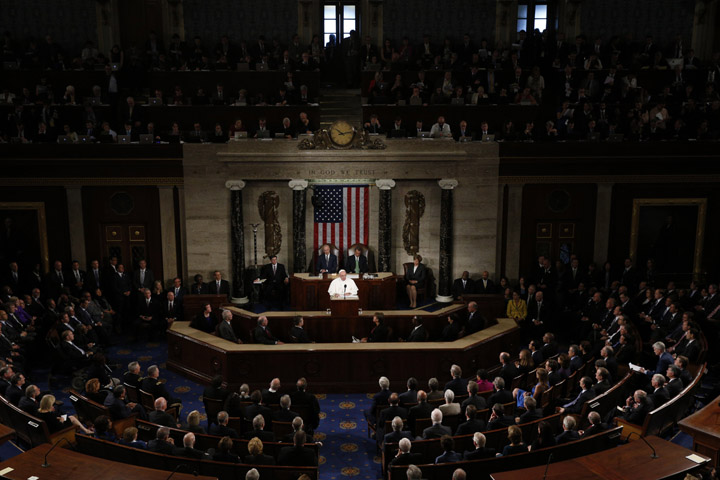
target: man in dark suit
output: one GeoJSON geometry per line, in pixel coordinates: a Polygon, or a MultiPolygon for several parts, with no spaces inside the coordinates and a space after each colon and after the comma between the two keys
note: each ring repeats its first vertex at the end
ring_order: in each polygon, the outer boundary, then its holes
{"type": "Polygon", "coordinates": [[[322,246],[322,253],[318,257],[316,267],[316,271],[318,274],[327,273],[337,273],[338,269],[338,260],[336,255],[331,252],[330,245],[326,244],[322,246]]]}
{"type": "Polygon", "coordinates": [[[495,449],[485,447],[486,443],[486,439],[485,435],[479,432],[475,432],[473,438],[474,450],[469,450],[464,452],[463,457],[464,460],[475,460],[495,457],[496,453],[495,449]]]}
{"type": "Polygon", "coordinates": [[[588,414],[588,418],[590,425],[586,430],[578,432],[581,437],[590,436],[595,434],[600,433],[608,429],[608,425],[602,422],[601,416],[597,411],[592,411],[588,414]]]}
{"type": "Polygon", "coordinates": [[[169,436],[170,432],[168,427],[160,427],[156,433],[156,438],[148,442],[148,450],[152,452],[161,453],[167,455],[173,455],[175,450],[173,438],[169,436]]]}
{"type": "Polygon", "coordinates": [[[264,316],[260,316],[257,321],[257,326],[254,330],[254,339],[255,343],[259,344],[272,345],[282,345],[284,342],[277,340],[267,327],[268,323],[268,319],[264,316]]]}
{"type": "Polygon", "coordinates": [[[169,291],[173,293],[175,299],[178,303],[181,308],[184,296],[187,294],[187,289],[183,286],[181,277],[175,277],[173,280],[173,284],[169,291]]]}
{"type": "Polygon", "coordinates": [[[492,412],[489,421],[487,425],[487,430],[493,430],[501,428],[505,428],[515,424],[515,418],[511,415],[506,415],[504,410],[504,406],[499,403],[495,403],[492,408],[492,412]]]}
{"type": "Polygon", "coordinates": [[[416,377],[410,377],[407,381],[406,385],[408,390],[398,395],[400,405],[404,406],[408,404],[417,404],[417,395],[418,383],[416,377]]]}
{"type": "Polygon", "coordinates": [[[304,431],[301,430],[296,432],[293,439],[293,447],[281,447],[278,457],[278,464],[285,466],[317,466],[317,459],[313,451],[309,448],[304,446],[306,441],[306,435],[304,431]]]}
{"type": "Polygon", "coordinates": [[[493,281],[489,277],[489,272],[483,270],[482,277],[476,284],[476,293],[485,294],[492,294],[496,293],[496,289],[493,281]]]}
{"type": "Polygon", "coordinates": [[[211,424],[208,430],[208,434],[223,437],[228,436],[233,439],[238,439],[240,438],[236,430],[227,426],[229,417],[227,412],[222,411],[217,414],[217,423],[211,424]]]}
{"type": "Polygon", "coordinates": [[[142,390],[153,395],[156,399],[162,397],[166,400],[168,405],[172,407],[181,405],[181,400],[172,396],[168,390],[165,383],[159,380],[159,369],[157,365],[151,365],[147,370],[147,376],[142,380],[141,385],[142,390]]]}
{"type": "Polygon", "coordinates": [[[417,393],[417,400],[418,404],[409,409],[407,419],[408,429],[413,432],[415,431],[415,423],[417,419],[423,419],[430,418],[432,412],[435,407],[427,402],[427,395],[425,391],[419,390],[417,393]]]}
{"type": "Polygon", "coordinates": [[[665,386],[665,377],[661,374],[655,374],[652,378],[651,383],[651,387],[648,392],[649,393],[648,397],[652,403],[653,407],[656,408],[661,406],[669,400],[670,398],[669,392],[665,386]]]}
{"type": "Polygon", "coordinates": [[[392,418],[391,424],[392,432],[386,433],[382,438],[382,445],[393,443],[399,443],[403,439],[413,440],[413,434],[409,431],[403,431],[403,419],[398,416],[392,418]]]}
{"type": "Polygon", "coordinates": [[[423,325],[423,321],[422,317],[414,316],[411,320],[413,327],[412,331],[408,337],[405,341],[410,342],[423,342],[427,340],[428,334],[427,329],[423,325]]]}
{"type": "Polygon", "coordinates": [[[152,338],[158,328],[158,316],[160,313],[161,308],[153,298],[150,290],[145,288],[142,293],[142,297],[139,298],[136,309],[137,313],[136,328],[135,337],[138,338],[141,328],[147,328],[149,332],[149,336],[152,338]]]}
{"type": "Polygon", "coordinates": [[[477,301],[470,301],[467,308],[468,312],[468,318],[466,324],[466,333],[467,335],[478,332],[486,327],[487,323],[486,319],[484,318],[478,310],[477,301]]]}
{"type": "Polygon", "coordinates": [[[471,279],[468,271],[464,271],[462,274],[462,277],[454,280],[452,290],[454,299],[457,299],[464,294],[468,294],[475,293],[475,282],[471,279]]]}
{"type": "Polygon", "coordinates": [[[65,278],[65,275],[62,269],[62,262],[58,261],[54,261],[54,269],[47,274],[45,278],[45,289],[49,298],[57,299],[65,286],[70,285],[65,278]]]}
{"type": "Polygon", "coordinates": [[[242,343],[242,341],[238,339],[233,329],[231,324],[232,314],[229,310],[223,310],[222,315],[222,322],[219,323],[218,330],[219,336],[224,339],[234,343],[242,343]]]}
{"type": "Polygon", "coordinates": [[[580,381],[581,391],[576,398],[569,402],[564,404],[558,411],[560,413],[579,414],[580,413],[585,402],[595,397],[595,394],[592,388],[592,379],[586,375],[580,381]]]}
{"type": "Polygon", "coordinates": [[[134,413],[138,413],[139,418],[144,419],[148,418],[144,408],[140,405],[131,402],[126,404],[126,389],[123,385],[119,385],[112,390],[112,392],[107,395],[103,405],[109,409],[110,416],[113,421],[121,419],[127,418],[134,413]]]}
{"type": "Polygon", "coordinates": [[[34,385],[30,385],[25,389],[24,396],[19,400],[18,406],[21,410],[33,416],[37,416],[37,411],[39,407],[39,403],[37,399],[40,393],[40,389],[34,385]]]}
{"type": "Polygon", "coordinates": [[[583,360],[581,356],[580,349],[577,345],[570,345],[568,351],[568,356],[570,356],[570,368],[572,372],[574,372],[582,368],[584,364],[583,360]]]}
{"type": "Polygon", "coordinates": [[[444,385],[444,391],[449,389],[454,392],[455,396],[459,396],[463,395],[467,393],[467,381],[462,378],[462,371],[460,366],[455,364],[451,366],[450,372],[452,377],[452,379],[444,385]]]}
{"type": "Polygon", "coordinates": [[[147,268],[147,263],[144,259],[139,261],[138,265],[138,269],[133,272],[132,281],[133,288],[138,292],[142,293],[143,289],[152,289],[154,282],[154,276],[152,270],[147,268]]]}
{"type": "Polygon", "coordinates": [[[264,265],[261,274],[261,278],[265,280],[263,288],[266,306],[270,307],[272,305],[280,308],[285,302],[287,294],[287,287],[289,284],[289,277],[284,265],[279,263],[276,255],[271,255],[269,264],[264,265]]]}
{"type": "Polygon", "coordinates": [[[528,395],[525,399],[525,405],[526,411],[516,418],[516,424],[523,424],[535,421],[540,419],[543,417],[543,413],[542,408],[538,409],[537,406],[537,402],[534,397],[528,395]]]}
{"type": "Polygon", "coordinates": [[[576,422],[574,417],[567,415],[563,420],[563,431],[561,434],[557,435],[555,439],[557,444],[560,444],[570,442],[576,440],[580,437],[577,431],[575,431],[576,426],[576,422]]]}
{"type": "Polygon", "coordinates": [[[149,413],[148,418],[149,421],[156,424],[166,426],[172,428],[177,428],[181,425],[171,415],[166,412],[167,406],[167,401],[163,397],[155,398],[154,406],[155,410],[149,413]]]}
{"type": "Polygon", "coordinates": [[[496,377],[493,382],[495,392],[488,398],[487,403],[489,405],[493,405],[497,403],[504,404],[511,403],[514,399],[511,391],[505,389],[506,383],[502,377],[496,377]]]}
{"type": "Polygon", "coordinates": [[[296,412],[290,410],[291,404],[291,399],[288,394],[281,396],[279,402],[280,406],[280,410],[275,411],[273,414],[273,421],[286,422],[288,423],[293,421],[297,417],[300,415],[296,412]]]}
{"type": "Polygon", "coordinates": [[[138,389],[141,387],[142,378],[140,374],[141,369],[139,363],[135,361],[128,363],[128,369],[123,375],[123,383],[126,385],[132,386],[138,389]]]}
{"type": "Polygon", "coordinates": [[[257,414],[252,418],[253,430],[248,431],[243,433],[243,438],[249,440],[256,437],[260,439],[263,442],[270,442],[275,441],[275,437],[273,431],[265,431],[265,425],[266,427],[265,419],[262,414],[257,414]]]}
{"type": "Polygon", "coordinates": [[[481,431],[485,430],[485,424],[484,420],[476,418],[476,414],[478,410],[474,405],[468,405],[465,411],[466,421],[460,424],[457,428],[455,435],[463,435],[470,434],[481,431]]]}
{"type": "Polygon", "coordinates": [[[369,272],[369,268],[367,258],[362,252],[362,249],[358,247],[359,248],[355,248],[354,254],[353,256],[349,256],[346,262],[345,269],[349,273],[356,273],[360,274],[369,272]]]}
{"type": "Polygon", "coordinates": [[[112,280],[113,306],[120,316],[129,322],[130,321],[129,314],[130,316],[131,304],[132,282],[130,276],[125,273],[124,264],[117,264],[117,272],[111,275],[112,280]]]}
{"type": "Polygon", "coordinates": [[[4,395],[9,402],[14,405],[18,407],[20,400],[24,394],[23,387],[25,383],[25,376],[21,373],[14,373],[10,380],[10,386],[6,390],[4,395]]]}
{"type": "Polygon", "coordinates": [[[310,410],[309,417],[305,419],[305,431],[310,435],[319,425],[319,420],[320,409],[318,400],[316,396],[310,393],[306,392],[307,382],[304,377],[297,380],[296,385],[296,390],[290,393],[291,400],[294,405],[301,405],[309,407],[310,410]]]}
{"type": "Polygon", "coordinates": [[[87,366],[92,352],[88,352],[73,343],[75,339],[74,332],[66,330],[61,333],[62,341],[60,344],[60,352],[65,359],[73,364],[75,368],[80,367],[87,366]]]}
{"type": "Polygon", "coordinates": [[[301,316],[296,316],[293,321],[293,326],[290,331],[291,338],[293,343],[312,343],[303,327],[304,325],[304,318],[301,316]]]}
{"type": "Polygon", "coordinates": [[[4,280],[6,285],[10,286],[14,294],[19,294],[24,283],[24,279],[21,275],[19,269],[18,263],[13,261],[9,263],[9,268],[4,280]]]}
{"type": "Polygon", "coordinates": [[[390,461],[389,466],[395,466],[399,465],[401,466],[421,464],[423,459],[422,454],[411,453],[412,444],[411,439],[403,438],[398,441],[398,451],[395,457],[390,461]]]}
{"type": "Polygon", "coordinates": [[[385,430],[385,423],[397,417],[403,419],[407,418],[407,409],[399,406],[399,398],[397,393],[392,393],[388,399],[390,407],[381,410],[377,423],[376,432],[376,437],[379,443],[384,438],[385,430]]]}
{"type": "MultiPolygon", "coordinates": [[[[252,404],[245,407],[245,419],[253,421],[253,425],[255,428],[255,419],[259,414],[263,420],[260,429],[261,431],[266,425],[270,426],[272,421],[272,411],[262,403],[263,396],[260,390],[256,390],[251,393],[250,398],[252,404]]],[[[261,440],[265,440],[262,437],[261,440]]]]}
{"type": "Polygon", "coordinates": [[[281,384],[279,378],[273,378],[270,383],[268,388],[262,391],[262,401],[264,405],[279,405],[282,396],[279,391],[281,387],[281,384]]]}
{"type": "Polygon", "coordinates": [[[503,378],[505,385],[509,387],[512,383],[513,379],[519,375],[518,369],[517,368],[512,361],[510,354],[506,352],[502,352],[499,356],[499,359],[502,366],[498,375],[503,378]]]}
{"type": "Polygon", "coordinates": [[[194,447],[196,439],[194,433],[190,432],[183,437],[183,446],[174,449],[173,455],[178,456],[194,459],[210,459],[211,457],[206,453],[194,447]]]}
{"type": "Polygon", "coordinates": [[[378,406],[387,405],[391,393],[389,389],[389,379],[383,375],[379,380],[380,391],[373,395],[371,407],[364,412],[366,418],[369,424],[374,425],[377,420],[375,416],[378,406]]]}
{"type": "Polygon", "coordinates": [[[478,391],[478,385],[476,381],[468,381],[466,389],[467,387],[468,398],[463,401],[461,405],[461,410],[464,414],[466,408],[471,405],[475,406],[477,410],[483,410],[487,408],[487,404],[485,398],[477,395],[478,391]]]}
{"type": "Polygon", "coordinates": [[[88,291],[94,295],[97,290],[101,288],[107,283],[105,277],[105,272],[101,270],[98,260],[92,260],[90,264],[90,268],[88,272],[86,272],[84,288],[88,291]]]}
{"type": "Polygon", "coordinates": [[[533,302],[528,300],[527,320],[531,322],[532,330],[531,336],[540,338],[550,328],[546,325],[551,322],[549,302],[544,298],[544,294],[541,290],[535,293],[535,297],[533,302]]]}
{"type": "Polygon", "coordinates": [[[213,272],[213,281],[209,282],[207,292],[214,295],[226,295],[229,299],[230,295],[230,286],[227,280],[222,279],[222,275],[220,271],[217,270],[213,272]]]}
{"type": "Polygon", "coordinates": [[[70,287],[71,294],[76,297],[80,297],[84,289],[85,280],[86,272],[80,269],[79,261],[73,259],[71,270],[67,272],[67,280],[70,287]]]}
{"type": "Polygon", "coordinates": [[[172,290],[167,292],[166,299],[167,299],[162,305],[162,315],[160,315],[160,327],[161,331],[165,331],[176,321],[182,319],[182,312],[180,303],[175,296],[172,290]]]}
{"type": "Polygon", "coordinates": [[[441,411],[436,408],[431,412],[432,425],[424,429],[422,435],[422,439],[428,439],[439,438],[445,435],[452,435],[451,427],[443,426],[442,421],[443,416],[441,411]]]}
{"type": "Polygon", "coordinates": [[[653,410],[654,406],[644,390],[636,390],[633,396],[629,397],[624,408],[624,412],[622,416],[627,422],[637,425],[642,425],[648,413],[653,410]]]}

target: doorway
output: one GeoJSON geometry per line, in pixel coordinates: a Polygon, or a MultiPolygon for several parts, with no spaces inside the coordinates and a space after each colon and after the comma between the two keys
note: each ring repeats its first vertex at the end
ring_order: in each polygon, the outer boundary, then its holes
{"type": "Polygon", "coordinates": [[[327,45],[331,35],[335,36],[337,44],[341,43],[342,39],[347,38],[350,34],[351,29],[358,32],[359,10],[358,6],[354,3],[338,2],[327,2],[323,4],[323,36],[324,44],[327,45]]]}

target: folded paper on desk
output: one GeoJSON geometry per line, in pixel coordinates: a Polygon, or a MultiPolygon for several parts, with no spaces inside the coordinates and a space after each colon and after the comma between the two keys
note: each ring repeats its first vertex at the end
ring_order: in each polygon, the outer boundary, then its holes
{"type": "Polygon", "coordinates": [[[709,461],[709,459],[700,456],[696,454],[692,454],[687,456],[686,457],[686,458],[696,463],[700,464],[709,461]]]}

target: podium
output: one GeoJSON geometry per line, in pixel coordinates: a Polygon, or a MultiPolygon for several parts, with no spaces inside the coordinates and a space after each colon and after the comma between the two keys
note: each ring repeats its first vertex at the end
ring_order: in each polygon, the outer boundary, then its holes
{"type": "Polygon", "coordinates": [[[360,306],[360,302],[359,298],[356,294],[355,296],[343,297],[330,297],[330,303],[331,315],[334,317],[357,317],[360,306]]]}

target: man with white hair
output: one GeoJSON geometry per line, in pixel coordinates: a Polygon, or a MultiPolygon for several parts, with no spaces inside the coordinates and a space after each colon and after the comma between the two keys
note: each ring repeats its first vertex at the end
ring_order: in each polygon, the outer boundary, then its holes
{"type": "Polygon", "coordinates": [[[407,479],[408,480],[420,480],[422,477],[422,472],[420,468],[413,464],[409,465],[406,473],[407,479]]]}
{"type": "Polygon", "coordinates": [[[462,378],[462,370],[459,365],[453,364],[451,367],[450,372],[453,379],[447,382],[444,388],[446,390],[451,389],[456,396],[460,396],[467,393],[467,381],[462,378]]]}
{"type": "Polygon", "coordinates": [[[374,425],[376,422],[376,414],[378,406],[388,405],[389,399],[391,393],[389,389],[389,379],[383,375],[379,380],[380,391],[373,396],[371,407],[364,412],[366,419],[370,425],[374,425]]]}
{"type": "Polygon", "coordinates": [[[665,386],[666,381],[665,377],[661,374],[653,374],[651,381],[651,388],[648,392],[649,394],[648,396],[652,403],[654,408],[656,408],[662,405],[667,402],[670,398],[669,392],[665,386]]]}
{"type": "Polygon", "coordinates": [[[209,459],[210,457],[208,454],[200,450],[194,448],[195,442],[196,441],[195,434],[189,431],[183,438],[183,447],[176,448],[174,454],[176,456],[180,456],[188,458],[197,459],[209,459]]]}
{"type": "Polygon", "coordinates": [[[578,439],[579,435],[577,431],[575,431],[576,425],[576,421],[574,417],[567,415],[563,420],[563,432],[556,437],[556,443],[559,444],[570,442],[578,439]]]}
{"type": "Polygon", "coordinates": [[[160,425],[166,426],[172,428],[176,428],[180,426],[171,415],[166,412],[167,406],[167,402],[164,397],[160,397],[155,399],[154,406],[155,410],[149,413],[148,418],[150,422],[160,425]]]}
{"type": "Polygon", "coordinates": [[[399,416],[395,416],[392,420],[391,424],[392,428],[392,432],[385,434],[383,440],[383,444],[394,443],[399,443],[403,439],[407,439],[412,440],[412,433],[408,431],[403,431],[403,419],[399,416]]]}
{"type": "Polygon", "coordinates": [[[412,445],[411,440],[407,438],[404,438],[399,441],[397,454],[389,463],[390,466],[403,465],[410,465],[416,463],[422,463],[422,454],[411,453],[411,449],[412,445]]]}
{"type": "Polygon", "coordinates": [[[453,473],[452,478],[451,480],[466,480],[466,472],[461,468],[457,468],[453,473]]]}
{"type": "Polygon", "coordinates": [[[280,402],[281,395],[279,392],[281,385],[279,378],[273,378],[269,384],[269,388],[262,391],[262,401],[264,405],[278,405],[280,402]]]}
{"type": "Polygon", "coordinates": [[[256,468],[252,468],[246,472],[245,480],[259,480],[260,476],[259,472],[256,468]]]}
{"type": "Polygon", "coordinates": [[[439,438],[445,435],[452,435],[451,427],[443,426],[442,423],[443,415],[441,410],[436,408],[432,411],[431,415],[432,425],[423,430],[422,439],[428,439],[439,438]]]}
{"type": "Polygon", "coordinates": [[[666,351],[665,343],[661,342],[655,342],[652,347],[655,355],[659,358],[658,359],[655,370],[646,370],[643,368],[639,369],[642,373],[646,373],[650,378],[655,374],[665,375],[668,366],[673,364],[674,360],[671,354],[666,351]]]}
{"type": "Polygon", "coordinates": [[[334,298],[357,296],[358,288],[353,279],[348,278],[346,270],[339,270],[339,276],[332,281],[328,289],[329,295],[334,298]]]}
{"type": "Polygon", "coordinates": [[[220,337],[231,342],[240,344],[242,341],[238,339],[233,329],[231,324],[232,314],[229,310],[222,310],[222,321],[218,327],[218,332],[220,337]]]}
{"type": "Polygon", "coordinates": [[[495,457],[496,453],[495,449],[487,448],[485,447],[486,443],[486,438],[484,434],[480,432],[475,432],[473,436],[473,443],[476,449],[465,451],[462,458],[465,460],[474,460],[486,458],[490,458],[495,457]]]}

